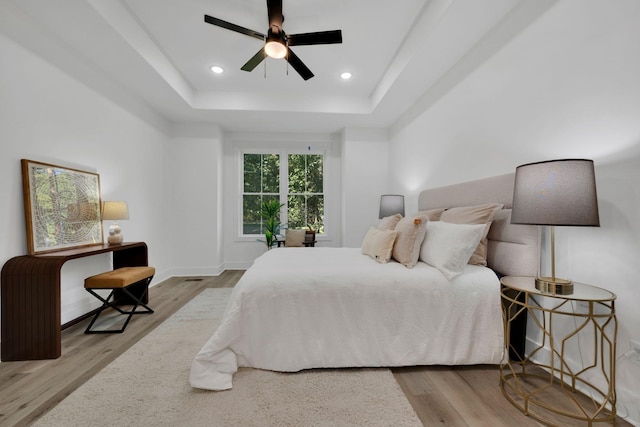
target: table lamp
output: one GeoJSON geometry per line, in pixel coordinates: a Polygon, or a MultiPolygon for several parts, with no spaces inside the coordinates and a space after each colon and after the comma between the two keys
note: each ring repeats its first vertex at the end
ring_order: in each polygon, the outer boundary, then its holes
{"type": "Polygon", "coordinates": [[[522,224],[550,226],[551,236],[551,277],[537,277],[535,283],[538,290],[546,293],[568,295],[573,293],[573,284],[569,279],[559,278],[555,276],[555,226],[599,226],[599,217],[593,160],[580,159],[562,159],[526,164],[516,167],[511,224],[522,224]]]}
{"type": "Polygon", "coordinates": [[[128,220],[129,216],[127,202],[121,201],[103,201],[102,218],[103,221],[110,220],[114,221],[109,228],[108,243],[111,244],[121,244],[123,241],[123,237],[120,226],[116,222],[120,220],[128,220]]]}
{"type": "Polygon", "coordinates": [[[403,216],[405,215],[404,200],[404,195],[395,195],[387,194],[385,195],[381,195],[380,201],[379,218],[381,219],[399,213],[403,216]]]}

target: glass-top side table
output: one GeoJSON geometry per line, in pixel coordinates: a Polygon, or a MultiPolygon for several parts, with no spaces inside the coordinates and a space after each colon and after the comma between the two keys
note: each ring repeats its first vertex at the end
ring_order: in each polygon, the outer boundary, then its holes
{"type": "Polygon", "coordinates": [[[525,312],[529,318],[528,325],[537,327],[540,332],[540,344],[528,349],[523,355],[505,359],[500,367],[500,383],[504,396],[525,414],[549,425],[566,425],[570,421],[586,422],[589,426],[602,423],[613,423],[616,416],[615,367],[617,328],[614,303],[617,296],[610,291],[594,286],[574,282],[574,292],[569,295],[558,295],[545,293],[535,288],[535,278],[507,276],[501,279],[501,295],[503,311],[505,346],[507,350],[511,349],[510,334],[512,323],[518,315],[525,312]],[[580,352],[581,366],[576,366],[576,360],[567,359],[567,350],[580,344],[592,347],[592,351],[580,352]]]}

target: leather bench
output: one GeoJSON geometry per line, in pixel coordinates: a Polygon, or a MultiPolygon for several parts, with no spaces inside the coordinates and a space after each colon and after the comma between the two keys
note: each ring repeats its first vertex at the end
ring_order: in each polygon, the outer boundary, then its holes
{"type": "Polygon", "coordinates": [[[84,282],[85,289],[103,303],[97,310],[90,323],[85,330],[85,334],[110,333],[122,333],[127,326],[131,318],[135,314],[149,314],[154,312],[144,301],[148,292],[148,286],[152,279],[155,273],[155,268],[146,266],[139,266],[137,267],[126,267],[120,268],[86,278],[84,282]],[[94,330],[91,328],[106,308],[112,308],[127,317],[123,325],[120,329],[106,329],[94,330]],[[128,298],[133,304],[133,308],[129,311],[122,310],[118,305],[118,301],[114,299],[117,292],[120,292],[128,298]],[[127,288],[140,283],[142,291],[137,293],[132,292],[127,288]],[[95,290],[111,290],[106,299],[95,290]],[[137,310],[140,305],[143,309],[137,310]]]}

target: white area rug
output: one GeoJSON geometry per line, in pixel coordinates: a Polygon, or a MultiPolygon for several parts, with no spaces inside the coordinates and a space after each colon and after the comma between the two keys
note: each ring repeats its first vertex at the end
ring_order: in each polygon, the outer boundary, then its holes
{"type": "Polygon", "coordinates": [[[97,374],[36,422],[35,426],[96,426],[119,425],[158,426],[422,426],[420,421],[389,370],[377,369],[310,370],[291,374],[243,368],[234,375],[233,390],[217,392],[192,389],[188,381],[191,361],[218,324],[224,311],[231,289],[207,289],[97,374]]]}

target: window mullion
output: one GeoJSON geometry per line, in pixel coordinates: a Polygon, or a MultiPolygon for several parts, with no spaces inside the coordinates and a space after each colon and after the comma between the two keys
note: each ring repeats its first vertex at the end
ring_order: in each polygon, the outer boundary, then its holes
{"type": "Polygon", "coordinates": [[[281,221],[288,229],[288,212],[289,208],[288,203],[289,186],[288,167],[288,154],[285,150],[280,153],[280,193],[279,195],[280,203],[285,205],[285,210],[284,208],[285,216],[283,220],[282,215],[281,211],[281,221]]]}

